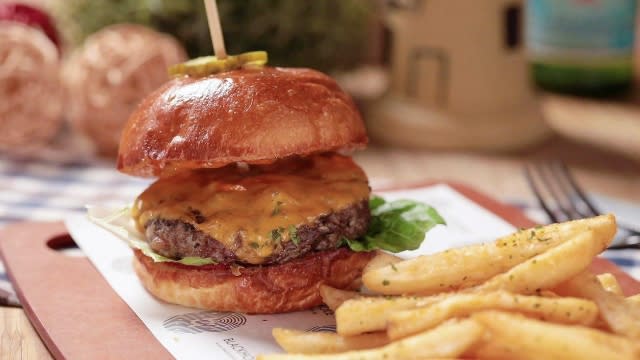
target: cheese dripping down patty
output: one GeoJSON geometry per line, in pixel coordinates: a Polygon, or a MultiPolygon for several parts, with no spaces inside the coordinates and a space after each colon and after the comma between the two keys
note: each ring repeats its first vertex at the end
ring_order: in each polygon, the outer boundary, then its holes
{"type": "Polygon", "coordinates": [[[276,248],[289,241],[296,241],[295,229],[302,225],[311,223],[320,216],[339,211],[369,198],[370,190],[365,172],[349,158],[334,153],[279,161],[272,164],[247,167],[232,166],[216,169],[202,169],[179,173],[156,181],[136,199],[132,213],[139,230],[143,233],[148,221],[155,219],[177,220],[187,223],[216,240],[235,253],[239,260],[252,264],[259,264],[273,253],[276,248]]]}

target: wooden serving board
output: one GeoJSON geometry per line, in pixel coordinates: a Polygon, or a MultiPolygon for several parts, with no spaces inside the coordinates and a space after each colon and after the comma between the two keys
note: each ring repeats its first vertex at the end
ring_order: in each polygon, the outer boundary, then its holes
{"type": "MultiPolygon", "coordinates": [[[[171,359],[171,356],[127,305],[112,289],[87,258],[67,256],[53,249],[71,245],[73,242],[62,223],[25,222],[9,225],[0,231],[0,251],[10,278],[27,315],[52,355],[58,359],[171,359]]],[[[500,203],[463,185],[449,183],[454,189],[517,227],[528,227],[534,225],[520,210],[500,203]]],[[[606,260],[597,258],[592,267],[597,273],[614,272],[627,295],[640,292],[640,283],[606,260]]],[[[412,187],[428,185],[423,183],[412,187]]]]}

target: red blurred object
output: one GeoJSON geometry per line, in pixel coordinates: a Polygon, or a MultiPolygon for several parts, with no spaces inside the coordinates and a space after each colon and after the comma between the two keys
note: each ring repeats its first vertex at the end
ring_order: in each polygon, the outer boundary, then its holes
{"type": "Polygon", "coordinates": [[[56,46],[60,53],[60,41],[58,33],[52,20],[48,14],[41,10],[31,6],[19,3],[10,3],[0,2],[0,21],[5,20],[19,22],[42,30],[47,36],[56,46]]]}

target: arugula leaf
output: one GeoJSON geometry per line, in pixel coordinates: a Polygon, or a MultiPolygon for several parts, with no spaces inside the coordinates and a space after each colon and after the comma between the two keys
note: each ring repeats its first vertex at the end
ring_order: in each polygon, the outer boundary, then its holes
{"type": "Polygon", "coordinates": [[[371,211],[373,211],[375,210],[386,203],[386,201],[382,198],[378,196],[372,196],[369,201],[369,206],[371,211]]]}
{"type": "Polygon", "coordinates": [[[388,202],[381,198],[375,196],[370,199],[370,207],[372,216],[370,226],[366,236],[353,240],[346,238],[342,240],[354,251],[368,251],[379,249],[395,252],[400,252],[406,250],[416,250],[424,240],[426,233],[438,224],[446,225],[445,221],[434,208],[420,202],[409,200],[399,200],[388,202]]]}

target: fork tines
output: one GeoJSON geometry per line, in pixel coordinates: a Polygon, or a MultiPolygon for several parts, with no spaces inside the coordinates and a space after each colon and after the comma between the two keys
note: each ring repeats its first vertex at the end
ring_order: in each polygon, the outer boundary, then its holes
{"type": "Polygon", "coordinates": [[[554,161],[550,162],[534,163],[525,166],[525,177],[539,204],[553,222],[558,222],[565,221],[587,217],[596,216],[600,213],[578,185],[565,164],[560,161],[554,161]]]}

